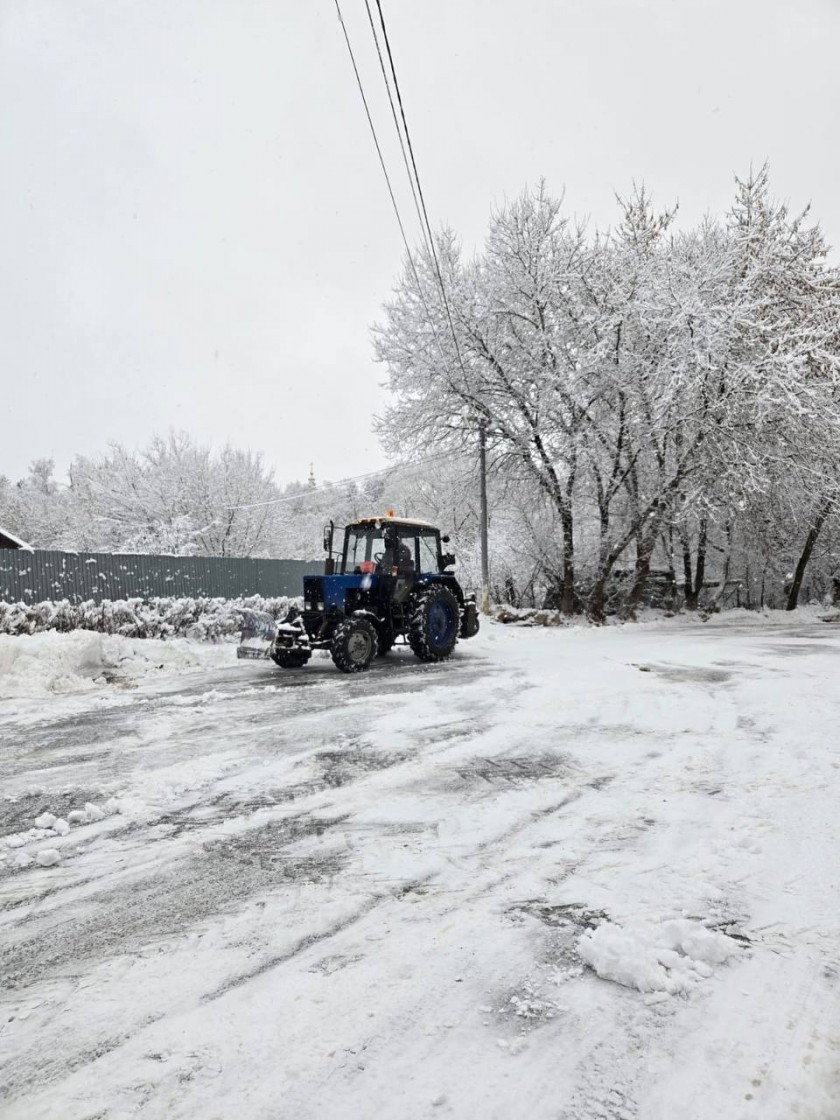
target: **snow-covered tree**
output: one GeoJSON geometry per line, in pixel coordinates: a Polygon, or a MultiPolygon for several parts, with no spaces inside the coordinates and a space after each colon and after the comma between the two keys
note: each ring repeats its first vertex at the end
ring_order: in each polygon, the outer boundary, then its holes
{"type": "Polygon", "coordinates": [[[69,523],[72,515],[70,498],[65,488],[61,487],[54,476],[55,465],[52,459],[39,459],[32,462],[26,476],[14,484],[5,478],[0,479],[0,524],[37,548],[61,547],[67,536],[69,523]]]}
{"type": "Polygon", "coordinates": [[[273,525],[273,504],[280,495],[270,472],[264,468],[260,455],[227,446],[217,453],[195,443],[186,433],[173,433],[166,437],[155,437],[146,449],[136,454],[114,443],[106,455],[96,460],[80,457],[74,460],[69,470],[75,515],[77,547],[94,550],[152,552],[183,555],[238,556],[266,555],[270,548],[273,525]]]}
{"type": "Polygon", "coordinates": [[[619,223],[611,233],[589,235],[563,218],[560,203],[541,186],[493,214],[483,251],[466,262],[450,230],[437,241],[447,300],[435,282],[434,264],[424,252],[408,263],[375,334],[376,354],[388,367],[394,402],[381,427],[391,448],[459,447],[474,452],[478,424],[485,424],[500,479],[531,493],[529,513],[548,501],[551,515],[530,519],[531,550],[565,611],[582,604],[600,617],[617,568],[633,565],[626,609],[642,601],[653,564],[664,565],[682,584],[687,605],[695,606],[711,573],[723,594],[735,563],[733,551],[750,535],[739,528],[746,513],[776,491],[809,510],[799,573],[834,508],[838,460],[838,273],[827,266],[820,230],[770,198],[766,168],[737,185],[736,202],[727,218],[676,233],[673,211],[656,211],[643,188],[620,200],[619,223]],[[544,533],[553,522],[548,549],[544,533]]]}
{"type": "Polygon", "coordinates": [[[417,269],[407,266],[375,336],[376,356],[387,364],[395,403],[380,427],[387,447],[439,446],[475,450],[480,423],[485,425],[492,455],[504,461],[507,472],[529,479],[555,507],[562,528],[561,553],[568,608],[572,607],[575,576],[573,502],[578,453],[577,438],[584,401],[579,398],[570,293],[583,243],[583,233],[560,215],[560,203],[540,187],[502,208],[492,217],[484,255],[467,263],[450,231],[440,237],[437,248],[448,295],[446,303],[433,280],[433,266],[427,254],[420,254],[417,269]]]}

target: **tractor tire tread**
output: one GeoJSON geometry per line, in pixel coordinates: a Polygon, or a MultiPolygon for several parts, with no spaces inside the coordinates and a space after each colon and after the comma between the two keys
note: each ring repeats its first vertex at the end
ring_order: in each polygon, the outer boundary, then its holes
{"type": "Polygon", "coordinates": [[[378,642],[376,629],[372,622],[363,616],[353,615],[346,619],[338,625],[333,635],[330,645],[330,651],[333,662],[341,670],[347,673],[356,673],[366,671],[377,652],[378,642]],[[348,644],[351,634],[360,628],[364,629],[370,640],[370,656],[363,661],[356,661],[349,655],[348,644]]]}
{"type": "Polygon", "coordinates": [[[432,584],[417,591],[410,613],[408,632],[408,642],[413,652],[422,662],[438,662],[446,660],[451,657],[458,639],[460,610],[457,598],[449,588],[441,584],[432,584]],[[435,646],[431,640],[429,629],[429,615],[431,607],[436,601],[448,604],[453,616],[451,637],[442,645],[435,646]]]}
{"type": "Polygon", "coordinates": [[[275,664],[284,669],[302,668],[307,664],[312,655],[310,650],[290,649],[292,650],[279,650],[272,653],[271,657],[275,664]]]}

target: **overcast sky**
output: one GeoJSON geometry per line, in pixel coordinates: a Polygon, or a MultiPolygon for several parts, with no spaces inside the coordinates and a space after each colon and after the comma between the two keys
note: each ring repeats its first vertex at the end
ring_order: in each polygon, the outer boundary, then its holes
{"type": "MultiPolygon", "coordinates": [[[[261,451],[281,482],[305,477],[313,460],[318,480],[362,473],[385,462],[371,431],[372,414],[384,406],[384,370],[373,362],[368,332],[400,266],[402,247],[331,0],[0,0],[0,379],[0,474],[18,478],[33,457],[53,456],[62,472],[75,453],[97,454],[114,438],[134,447],[175,426],[217,446],[227,441],[261,451]]],[[[683,223],[727,208],[734,174],[769,158],[775,192],[798,206],[810,201],[832,244],[840,246],[840,1],[824,0],[382,0],[432,224],[450,223],[471,247],[480,239],[491,207],[543,176],[570,210],[605,226],[614,220],[613,192],[642,179],[662,204],[679,199],[683,223]]],[[[407,220],[412,216],[362,0],[341,3],[407,220]]]]}

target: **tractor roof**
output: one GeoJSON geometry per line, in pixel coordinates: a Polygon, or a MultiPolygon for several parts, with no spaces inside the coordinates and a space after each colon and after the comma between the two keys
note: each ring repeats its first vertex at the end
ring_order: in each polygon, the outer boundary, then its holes
{"type": "Polygon", "coordinates": [[[357,526],[370,527],[377,524],[384,525],[388,525],[403,526],[415,528],[430,529],[437,531],[437,527],[428,522],[414,519],[397,517],[390,515],[384,516],[361,518],[351,524],[357,526]]]}

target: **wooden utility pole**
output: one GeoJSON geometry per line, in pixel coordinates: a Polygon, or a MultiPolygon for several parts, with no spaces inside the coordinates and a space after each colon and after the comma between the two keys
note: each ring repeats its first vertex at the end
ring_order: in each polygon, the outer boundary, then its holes
{"type": "Polygon", "coordinates": [[[482,586],[481,603],[481,612],[488,616],[490,609],[490,593],[488,543],[488,520],[486,474],[486,420],[479,420],[480,448],[480,530],[482,586]]]}

